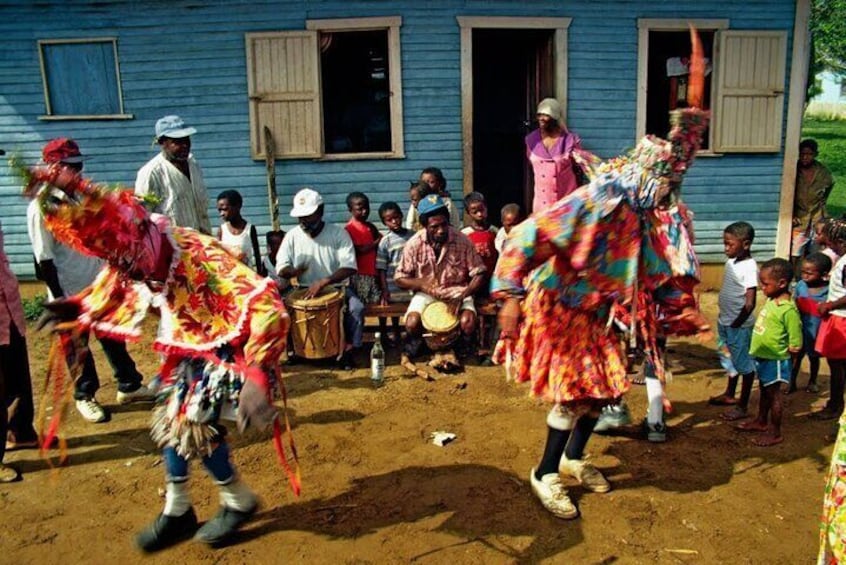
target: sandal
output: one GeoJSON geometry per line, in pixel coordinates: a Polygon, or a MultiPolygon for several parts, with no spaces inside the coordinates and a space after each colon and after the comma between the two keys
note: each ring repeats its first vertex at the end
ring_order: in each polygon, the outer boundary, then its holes
{"type": "Polygon", "coordinates": [[[721,415],[721,419],[725,421],[730,422],[742,419],[749,417],[746,411],[739,408],[740,407],[735,406],[734,408],[726,412],[721,415]]]}
{"type": "Polygon", "coordinates": [[[815,412],[811,413],[808,418],[820,421],[836,419],[840,417],[841,414],[836,411],[827,407],[815,412]]]}
{"type": "Polygon", "coordinates": [[[15,482],[21,480],[21,476],[19,472],[14,468],[0,463],[0,483],[10,483],[15,482]]]}
{"type": "Polygon", "coordinates": [[[811,383],[806,386],[805,391],[806,392],[811,393],[815,393],[815,394],[820,392],[820,390],[819,386],[815,383],[811,383]]]}
{"type": "Polygon", "coordinates": [[[738,400],[725,394],[721,394],[721,395],[710,397],[707,404],[714,406],[735,406],[738,400]]]}

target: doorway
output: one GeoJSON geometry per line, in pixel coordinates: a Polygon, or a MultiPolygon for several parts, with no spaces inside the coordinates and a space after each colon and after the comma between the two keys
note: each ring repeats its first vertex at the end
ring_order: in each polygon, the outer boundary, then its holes
{"type": "Polygon", "coordinates": [[[529,211],[533,196],[533,183],[529,164],[526,158],[524,138],[535,127],[534,110],[539,100],[554,95],[552,55],[553,30],[473,29],[473,147],[474,189],[486,195],[492,222],[497,223],[502,206],[509,203],[518,203],[524,211],[529,211]]]}

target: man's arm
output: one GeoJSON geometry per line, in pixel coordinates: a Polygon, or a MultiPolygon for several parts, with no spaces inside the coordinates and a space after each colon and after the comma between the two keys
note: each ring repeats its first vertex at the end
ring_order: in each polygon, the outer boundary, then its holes
{"type": "Polygon", "coordinates": [[[356,273],[356,269],[350,268],[342,267],[329,276],[314,282],[308,289],[306,293],[306,298],[311,298],[318,295],[327,285],[339,284],[351,276],[356,273]]]}

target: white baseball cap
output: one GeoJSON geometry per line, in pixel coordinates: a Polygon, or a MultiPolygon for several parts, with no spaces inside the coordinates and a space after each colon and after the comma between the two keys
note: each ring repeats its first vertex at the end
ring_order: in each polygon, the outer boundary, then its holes
{"type": "Polygon", "coordinates": [[[308,216],[316,212],[319,207],[323,204],[323,200],[320,194],[316,191],[310,188],[303,188],[295,194],[293,201],[293,207],[290,213],[290,217],[298,218],[308,216]]]}

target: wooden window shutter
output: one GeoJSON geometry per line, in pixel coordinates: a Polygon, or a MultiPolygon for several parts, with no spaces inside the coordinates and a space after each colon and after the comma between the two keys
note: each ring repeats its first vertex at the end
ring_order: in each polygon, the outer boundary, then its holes
{"type": "Polygon", "coordinates": [[[294,158],[317,157],[322,156],[322,128],[317,33],[313,31],[289,31],[291,32],[246,33],[247,65],[250,120],[251,152],[253,159],[265,159],[263,127],[267,126],[273,134],[277,158],[294,158]]]}
{"type": "Polygon", "coordinates": [[[725,30],[718,32],[718,54],[715,58],[717,69],[716,95],[713,110],[714,121],[713,150],[718,153],[739,152],[777,152],[781,150],[785,79],[787,31],[751,31],[725,30]]]}

